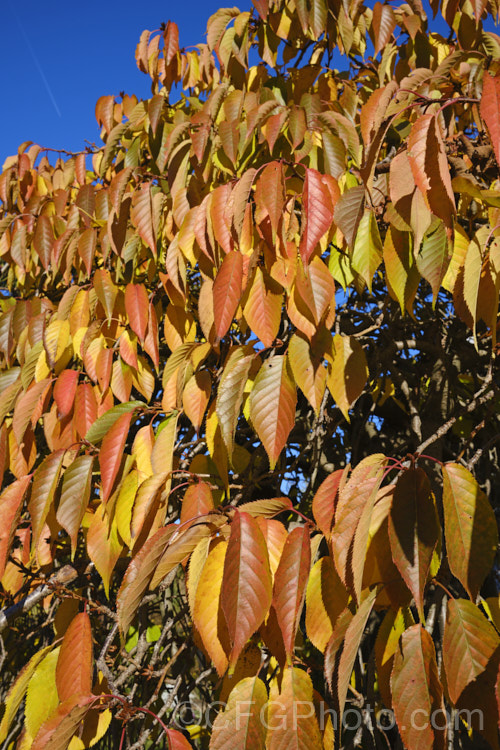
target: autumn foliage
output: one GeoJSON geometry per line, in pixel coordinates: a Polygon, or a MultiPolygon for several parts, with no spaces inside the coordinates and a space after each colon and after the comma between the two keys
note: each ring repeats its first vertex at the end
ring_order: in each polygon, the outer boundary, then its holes
{"type": "Polygon", "coordinates": [[[500,271],[500,39],[492,30],[499,11],[497,0],[432,0],[429,19],[421,2],[364,4],[361,0],[254,0],[250,10],[221,9],[208,20],[206,42],[183,50],[174,22],[140,36],[136,63],[152,80],[152,98],[102,96],[95,107],[103,143],[73,155],[25,142],[5,163],[0,179],[0,462],[1,744],[10,750],[79,750],[86,747],[250,750],[361,748],[499,748],[500,620],[496,558],[500,501],[497,324],[500,271]]]}

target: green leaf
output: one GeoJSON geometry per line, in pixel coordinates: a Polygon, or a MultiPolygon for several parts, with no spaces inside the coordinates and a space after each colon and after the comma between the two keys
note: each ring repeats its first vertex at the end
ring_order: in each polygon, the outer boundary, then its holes
{"type": "Polygon", "coordinates": [[[127,414],[137,409],[141,408],[145,409],[147,406],[143,401],[132,401],[120,404],[111,408],[95,421],[93,425],[87,431],[85,438],[88,442],[95,444],[101,441],[115,423],[122,415],[127,414]]]}

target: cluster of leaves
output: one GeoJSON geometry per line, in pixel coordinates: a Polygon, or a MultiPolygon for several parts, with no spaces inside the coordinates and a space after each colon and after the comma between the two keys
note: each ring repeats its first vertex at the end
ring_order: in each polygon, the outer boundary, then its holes
{"type": "Polygon", "coordinates": [[[254,0],[253,10],[219,9],[208,21],[206,43],[184,51],[174,22],[142,35],[136,53],[138,67],[152,78],[152,98],[102,96],[95,107],[104,145],[51,160],[40,146],[24,143],[0,175],[0,310],[0,477],[0,583],[4,713],[0,725],[0,743],[21,749],[106,747],[243,748],[374,746],[402,742],[408,750],[474,741],[498,749],[500,609],[495,583],[496,517],[498,481],[498,376],[495,361],[500,262],[500,37],[482,25],[499,11],[494,0],[431,2],[449,36],[431,31],[421,0],[399,5],[328,0],[254,0]],[[386,727],[370,717],[384,708],[393,710],[397,725],[386,727]],[[355,731],[341,724],[347,706],[363,719],[355,731]],[[209,722],[206,710],[216,700],[226,707],[209,722]],[[322,721],[324,706],[334,710],[337,721],[322,721]],[[346,62],[341,72],[332,67],[340,52],[346,62]]]}

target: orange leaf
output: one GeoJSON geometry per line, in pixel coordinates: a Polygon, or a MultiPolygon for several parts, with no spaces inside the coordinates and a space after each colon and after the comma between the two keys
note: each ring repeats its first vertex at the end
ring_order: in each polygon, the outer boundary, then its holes
{"type": "Polygon", "coordinates": [[[250,416],[254,427],[267,452],[272,470],[279,456],[287,441],[289,434],[295,423],[296,388],[289,374],[289,368],[285,355],[275,355],[264,362],[259,371],[250,395],[250,416]]]}
{"type": "Polygon", "coordinates": [[[381,454],[373,454],[362,460],[354,469],[349,479],[340,489],[335,514],[335,520],[331,534],[331,545],[336,568],[339,575],[348,590],[353,590],[355,586],[355,574],[352,557],[356,531],[366,505],[375,497],[381,482],[386,458],[381,454]]]}
{"type": "Polygon", "coordinates": [[[53,392],[54,399],[57,405],[58,412],[60,417],[65,417],[70,413],[74,403],[78,381],[79,372],[74,370],[63,370],[58,377],[53,392]]]}
{"type": "Polygon", "coordinates": [[[258,223],[268,215],[269,218],[274,238],[279,225],[282,220],[285,201],[285,188],[283,178],[283,168],[281,164],[277,162],[271,162],[262,170],[256,184],[255,195],[255,200],[257,209],[256,220],[258,223]]]}
{"type": "Polygon", "coordinates": [[[328,540],[329,539],[336,507],[338,500],[338,494],[340,489],[346,481],[348,472],[348,467],[335,471],[324,480],[316,492],[312,502],[312,512],[315,520],[319,528],[328,540]]]}
{"type": "Polygon", "coordinates": [[[444,748],[444,734],[441,728],[446,727],[446,716],[444,711],[442,686],[439,679],[434,646],[431,636],[421,625],[417,624],[407,629],[401,637],[399,647],[396,652],[391,678],[393,708],[401,735],[405,745],[413,750],[425,750],[429,748],[444,748]],[[414,720],[418,714],[418,721],[414,720]]]}
{"type": "Polygon", "coordinates": [[[125,292],[125,307],[131,328],[138,337],[141,342],[145,339],[149,316],[149,301],[146,289],[142,284],[131,284],[126,285],[125,292]]]}
{"type": "Polygon", "coordinates": [[[92,684],[92,640],[90,620],[87,613],[83,612],[76,615],[71,622],[65,633],[58,657],[56,672],[56,681],[59,698],[62,703],[73,696],[87,696],[91,694],[92,684]]]}
{"type": "Polygon", "coordinates": [[[197,433],[199,433],[204,417],[210,396],[212,384],[212,379],[208,370],[202,370],[197,372],[189,379],[184,388],[182,399],[183,403],[184,412],[193,425],[197,433]]]}
{"type": "Polygon", "coordinates": [[[243,269],[243,257],[241,253],[237,251],[231,251],[225,256],[216,276],[213,287],[214,315],[215,330],[219,339],[223,338],[230,327],[237,309],[242,293],[243,269]]]}
{"type": "Polygon", "coordinates": [[[152,200],[150,183],[144,181],[140,187],[134,191],[132,198],[132,204],[131,217],[133,222],[136,227],[141,238],[144,242],[151,250],[155,258],[156,256],[156,240],[153,222],[153,217],[152,200]]]}
{"type": "Polygon", "coordinates": [[[233,687],[224,710],[216,717],[213,727],[210,743],[210,750],[260,750],[265,750],[265,738],[266,730],[265,723],[262,719],[265,715],[265,709],[267,702],[267,691],[263,682],[258,677],[248,677],[241,680],[233,687]]]}
{"type": "Polygon", "coordinates": [[[297,630],[304,602],[311,560],[310,536],[307,527],[297,527],[290,532],[285,543],[278,568],[274,577],[273,604],[283,637],[288,663],[291,663],[297,630]]]}
{"type": "Polygon", "coordinates": [[[26,492],[31,480],[31,474],[16,480],[4,489],[0,497],[0,579],[2,578],[11,549],[18,521],[20,517],[23,502],[26,492]]]}
{"type": "Polygon", "coordinates": [[[303,193],[304,224],[300,246],[300,252],[303,262],[307,266],[314,251],[320,240],[333,223],[333,216],[334,206],[331,195],[324,181],[323,176],[317,170],[306,168],[306,174],[303,193]]]}
{"type": "Polygon", "coordinates": [[[230,672],[234,671],[234,667],[239,656],[249,638],[260,626],[268,613],[272,599],[272,583],[267,550],[263,536],[257,521],[246,513],[236,512],[231,524],[231,532],[225,561],[221,592],[222,605],[232,646],[230,658],[230,672]]]}
{"type": "Polygon", "coordinates": [[[408,141],[408,158],[415,181],[418,187],[427,200],[430,208],[433,213],[444,221],[447,227],[452,228],[453,224],[453,216],[456,212],[455,203],[446,153],[437,117],[429,113],[419,117],[412,127],[408,141]]]}
{"type": "Polygon", "coordinates": [[[213,497],[210,487],[206,482],[198,481],[189,487],[186,491],[183,498],[180,517],[180,521],[181,525],[188,521],[197,517],[208,513],[214,509],[213,497]]]}
{"type": "Polygon", "coordinates": [[[457,704],[468,685],[482,677],[486,671],[495,652],[500,644],[500,639],[497,632],[481,611],[473,602],[463,599],[449,599],[447,604],[446,623],[443,640],[443,658],[446,675],[446,682],[450,698],[453,704],[457,704]]]}
{"type": "Polygon", "coordinates": [[[132,415],[130,412],[120,416],[103,438],[99,454],[99,463],[101,472],[102,488],[102,500],[105,504],[110,497],[123,458],[123,454],[129,431],[132,415]]]}
{"type": "Polygon", "coordinates": [[[284,669],[280,693],[276,699],[271,698],[269,703],[267,724],[268,728],[266,747],[270,750],[283,750],[287,748],[298,750],[305,750],[309,748],[320,749],[323,745],[314,709],[313,698],[313,685],[310,677],[304,670],[297,667],[288,667],[284,669]]]}
{"type": "Polygon", "coordinates": [[[266,270],[257,267],[249,289],[248,296],[242,313],[250,327],[266,348],[271,347],[278,333],[281,317],[283,291],[280,285],[270,277],[266,270]]]}
{"type": "Polygon", "coordinates": [[[497,162],[500,166],[500,76],[498,73],[494,76],[485,71],[483,78],[483,86],[480,105],[480,113],[488,129],[497,162]]]}

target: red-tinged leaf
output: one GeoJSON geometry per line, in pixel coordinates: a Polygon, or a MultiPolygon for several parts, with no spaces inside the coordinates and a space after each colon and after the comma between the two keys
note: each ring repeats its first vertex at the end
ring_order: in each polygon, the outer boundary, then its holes
{"type": "Polygon", "coordinates": [[[76,551],[78,532],[89,502],[92,484],[93,456],[83,455],[76,458],[66,470],[63,477],[61,495],[56,516],[58,522],[70,537],[73,557],[76,551]]]}
{"type": "Polygon", "coordinates": [[[31,750],[67,750],[70,740],[76,733],[92,705],[96,700],[96,696],[73,696],[68,700],[61,703],[54,714],[42,725],[37,734],[31,747],[31,750]]]}
{"type": "Polygon", "coordinates": [[[334,208],[334,220],[344,235],[349,247],[353,247],[359,223],[363,215],[365,202],[365,191],[363,186],[356,186],[349,189],[341,195],[334,208]]]}
{"type": "Polygon", "coordinates": [[[288,663],[291,664],[297,630],[304,602],[311,560],[311,553],[310,536],[307,527],[297,527],[290,532],[285,543],[278,568],[275,575],[273,593],[273,604],[283,637],[288,663]]]}
{"type": "Polygon", "coordinates": [[[283,175],[283,168],[281,164],[277,162],[272,162],[265,167],[260,174],[256,184],[255,194],[256,212],[256,220],[259,224],[264,217],[268,216],[270,221],[273,234],[273,238],[282,219],[285,202],[285,189],[283,175]]]}
{"type": "Polygon", "coordinates": [[[427,750],[433,748],[440,750],[444,748],[445,733],[443,729],[447,723],[443,702],[443,691],[439,679],[434,646],[431,636],[421,625],[417,624],[407,629],[401,637],[399,647],[395,655],[391,681],[393,708],[399,729],[405,745],[412,750],[427,750]]]}
{"type": "Polygon", "coordinates": [[[199,435],[201,426],[203,421],[211,392],[212,384],[212,379],[208,370],[202,370],[197,372],[189,379],[184,388],[182,399],[184,411],[199,435]]]}
{"type": "Polygon", "coordinates": [[[324,653],[327,645],[333,633],[335,624],[339,616],[347,605],[349,595],[338,575],[330,555],[320,558],[312,567],[307,584],[306,597],[306,617],[305,621],[307,636],[318,650],[324,653]]]}
{"type": "Polygon", "coordinates": [[[190,486],[185,493],[182,502],[180,518],[180,522],[182,526],[188,521],[208,513],[214,509],[214,505],[212,493],[210,487],[206,482],[198,481],[190,486]]]}
{"type": "Polygon", "coordinates": [[[106,503],[112,492],[117,475],[123,458],[123,454],[129,431],[132,415],[130,413],[121,415],[103,438],[99,454],[99,463],[101,472],[102,488],[102,502],[106,503]]]}
{"type": "Polygon", "coordinates": [[[230,252],[233,248],[234,243],[230,231],[230,220],[227,215],[229,203],[232,195],[231,185],[227,183],[218,187],[211,193],[210,200],[210,212],[211,224],[214,234],[216,240],[226,254],[230,252]]]}
{"type": "Polygon", "coordinates": [[[126,285],[125,292],[125,307],[131,328],[138,337],[141,342],[145,339],[149,316],[149,301],[147,291],[143,284],[131,284],[126,285]]]}
{"type": "Polygon", "coordinates": [[[166,65],[169,65],[177,54],[179,47],[179,32],[177,24],[172,21],[168,21],[165,28],[164,35],[164,49],[163,51],[166,65]]]}
{"type": "Polygon", "coordinates": [[[372,26],[374,33],[375,40],[374,45],[374,55],[376,56],[390,41],[396,25],[396,20],[393,9],[388,5],[377,2],[373,7],[372,26]]]}
{"type": "Polygon", "coordinates": [[[339,713],[339,723],[343,715],[348,690],[355,661],[358,654],[364,631],[376,599],[377,593],[376,587],[365,597],[356,613],[349,622],[345,633],[343,649],[338,663],[337,684],[337,694],[339,713]]]}
{"type": "Polygon", "coordinates": [[[79,372],[75,370],[63,370],[58,377],[54,388],[53,395],[57,406],[59,417],[65,417],[70,413],[73,407],[78,382],[79,372]]]}
{"type": "Polygon", "coordinates": [[[247,513],[255,518],[263,517],[268,518],[272,518],[282,512],[291,510],[293,505],[290,499],[286,497],[273,498],[253,501],[242,504],[238,506],[238,511],[247,513]]]}
{"type": "Polygon", "coordinates": [[[150,589],[156,588],[166,576],[189,557],[201,539],[210,536],[225,524],[226,519],[220,515],[213,514],[204,516],[201,522],[195,523],[175,534],[166,549],[156,568],[152,579],[150,583],[150,589]]]}
{"type": "Polygon", "coordinates": [[[58,657],[56,672],[56,681],[58,693],[61,703],[74,696],[87,696],[91,694],[92,684],[93,655],[92,650],[92,638],[90,620],[87,613],[83,612],[76,615],[71,622],[65,633],[58,657]]]}
{"type": "Polygon", "coordinates": [[[213,287],[214,320],[215,328],[218,338],[221,339],[225,336],[230,327],[237,309],[242,293],[243,269],[243,257],[241,253],[237,251],[232,251],[225,256],[216,276],[213,287]]]}
{"type": "Polygon", "coordinates": [[[486,70],[483,77],[483,86],[480,105],[480,114],[488,129],[497,162],[500,166],[500,75],[497,73],[494,77],[486,70]]]}
{"type": "Polygon", "coordinates": [[[309,750],[323,747],[323,745],[315,713],[313,699],[313,685],[310,677],[304,670],[297,667],[288,667],[284,669],[280,693],[275,700],[272,696],[268,708],[267,724],[268,730],[266,746],[269,750],[309,750]]]}
{"type": "Polygon", "coordinates": [[[138,553],[129,564],[117,595],[117,606],[118,620],[122,633],[126,634],[131,623],[148,588],[159,561],[164,553],[170,539],[176,530],[176,526],[172,524],[160,529],[146,542],[138,553]]]}
{"type": "Polygon", "coordinates": [[[228,631],[221,606],[220,595],[228,543],[221,539],[211,550],[207,557],[198,581],[193,612],[193,620],[205,647],[219,675],[222,676],[227,670],[230,648],[228,631]]]}
{"type": "Polygon", "coordinates": [[[151,250],[155,258],[156,256],[156,239],[153,220],[153,214],[151,190],[150,183],[144,181],[140,187],[134,191],[132,198],[131,218],[142,240],[151,250]]]}
{"type": "Polygon", "coordinates": [[[450,174],[443,140],[438,120],[434,114],[426,114],[419,117],[412,127],[408,141],[408,157],[415,182],[422,193],[426,198],[432,212],[444,221],[447,227],[452,228],[453,224],[453,216],[456,210],[450,174]]]}
{"type": "Polygon", "coordinates": [[[31,480],[31,474],[16,480],[4,489],[0,496],[0,579],[2,578],[12,546],[18,521],[20,517],[23,502],[26,492],[31,480]]]}
{"type": "Polygon", "coordinates": [[[303,201],[304,223],[300,245],[300,252],[304,265],[308,264],[313,253],[320,240],[332,225],[334,206],[330,193],[321,175],[317,170],[306,168],[306,174],[303,193],[303,201]]]}
{"type": "Polygon", "coordinates": [[[239,681],[231,691],[223,712],[219,713],[214,722],[210,742],[210,750],[254,750],[265,750],[266,729],[265,722],[261,719],[264,717],[268,698],[265,684],[257,677],[248,677],[239,681]]]}
{"type": "Polygon", "coordinates": [[[237,165],[236,164],[238,153],[239,137],[238,122],[234,121],[228,122],[224,120],[219,125],[219,133],[223,150],[226,155],[233,166],[237,165]]]}
{"type": "Polygon", "coordinates": [[[246,209],[250,194],[257,170],[250,167],[236,183],[233,189],[232,197],[233,207],[232,219],[237,238],[240,239],[242,233],[246,209]]]}
{"type": "Polygon", "coordinates": [[[244,317],[252,330],[262,342],[266,348],[271,347],[278,333],[281,317],[283,294],[282,287],[270,277],[266,270],[257,267],[254,274],[243,311],[244,317]]]}
{"type": "Polygon", "coordinates": [[[299,309],[305,304],[316,327],[331,305],[334,307],[335,284],[332,276],[326,266],[320,258],[314,256],[308,268],[303,268],[299,263],[295,279],[295,289],[298,296],[296,303],[299,309]]]}
{"type": "Polygon", "coordinates": [[[45,214],[41,214],[37,220],[35,232],[33,239],[33,245],[35,250],[39,257],[44,269],[48,270],[50,263],[52,248],[54,241],[54,232],[50,218],[45,214]]]}
{"type": "Polygon", "coordinates": [[[335,519],[331,534],[331,546],[337,572],[348,590],[353,590],[355,577],[354,575],[352,554],[356,530],[366,504],[372,502],[371,498],[375,496],[382,480],[383,470],[386,460],[385,456],[381,454],[374,454],[365,458],[356,466],[347,482],[340,487],[335,513],[335,519]]]}
{"type": "Polygon", "coordinates": [[[327,382],[329,391],[345,418],[349,421],[349,410],[362,393],[365,387],[368,377],[368,368],[365,353],[359,341],[352,336],[345,336],[337,333],[332,340],[332,355],[326,354],[330,364],[327,382]]]}
{"type": "Polygon", "coordinates": [[[229,455],[233,454],[234,439],[245,387],[252,363],[255,359],[255,355],[246,351],[243,347],[239,347],[230,356],[224,369],[217,393],[216,410],[223,439],[229,455]]]}
{"type": "Polygon", "coordinates": [[[264,362],[259,371],[250,395],[250,416],[254,427],[263,444],[269,459],[271,470],[275,467],[277,460],[287,441],[289,434],[295,423],[296,388],[288,372],[289,368],[286,357],[282,355],[275,355],[264,362]]]}
{"type": "Polygon", "coordinates": [[[447,604],[446,623],[443,639],[443,660],[446,673],[446,684],[451,701],[456,706],[467,687],[475,681],[481,678],[488,669],[493,656],[500,645],[500,637],[481,611],[473,602],[463,599],[449,599],[447,604]]]}
{"type": "Polygon", "coordinates": [[[58,483],[64,455],[65,451],[59,450],[47,456],[35,472],[33,482],[30,499],[28,507],[32,523],[32,531],[33,549],[37,545],[44,525],[52,505],[56,488],[58,483]]]}
{"type": "Polygon", "coordinates": [[[81,438],[85,438],[88,431],[97,419],[97,403],[92,386],[88,382],[78,386],[76,390],[74,412],[73,420],[77,431],[81,438]]]}
{"type": "Polygon", "coordinates": [[[289,364],[296,383],[302,391],[318,415],[322,403],[326,387],[327,371],[323,364],[322,358],[314,356],[309,342],[304,336],[297,334],[293,334],[289,342],[288,355],[289,364]]]}
{"type": "Polygon", "coordinates": [[[221,593],[222,606],[226,620],[232,648],[230,658],[230,673],[234,672],[234,667],[239,656],[249,638],[260,626],[268,613],[272,599],[272,583],[267,550],[263,536],[257,521],[247,514],[237,512],[231,523],[231,533],[228,544],[228,551],[225,559],[221,593]]]}
{"type": "Polygon", "coordinates": [[[443,499],[445,534],[449,564],[451,571],[463,585],[474,602],[482,585],[493,564],[498,541],[498,535],[495,514],[486,496],[471,473],[462,465],[455,463],[448,463],[443,466],[443,499]]]}
{"type": "Polygon", "coordinates": [[[360,116],[360,123],[365,152],[365,161],[370,144],[386,117],[387,106],[398,89],[396,82],[392,82],[385,86],[375,89],[361,109],[360,116]]]}
{"type": "Polygon", "coordinates": [[[168,742],[168,750],[192,750],[192,746],[193,747],[182,733],[174,729],[167,729],[166,734],[168,742]]]}
{"type": "Polygon", "coordinates": [[[114,317],[114,308],[118,290],[114,283],[108,270],[104,269],[97,269],[93,275],[94,290],[102,306],[109,322],[114,317]]]}
{"type": "Polygon", "coordinates": [[[306,118],[304,108],[293,105],[289,109],[288,128],[292,142],[292,148],[295,150],[301,144],[304,139],[305,133],[307,128],[306,123],[306,118]]]}
{"type": "Polygon", "coordinates": [[[97,237],[95,229],[92,227],[88,227],[79,237],[77,246],[78,254],[83,261],[88,275],[91,274],[97,243],[97,237]]]}
{"type": "Polygon", "coordinates": [[[124,194],[129,180],[132,173],[132,167],[126,167],[115,174],[111,181],[108,190],[109,198],[113,207],[118,215],[119,215],[124,194]]]}
{"type": "Polygon", "coordinates": [[[433,554],[439,539],[440,527],[436,509],[432,498],[429,479],[421,468],[411,468],[404,471],[396,483],[389,520],[389,535],[393,560],[414,598],[421,620],[424,619],[423,605],[425,588],[429,573],[433,554]]]}
{"type": "Polygon", "coordinates": [[[316,492],[312,502],[312,512],[317,525],[328,541],[330,537],[333,521],[338,500],[338,493],[347,479],[348,467],[337,470],[330,474],[322,483],[316,492]]]}
{"type": "Polygon", "coordinates": [[[37,420],[41,416],[40,407],[44,402],[51,385],[50,380],[46,379],[34,383],[16,400],[14,411],[12,425],[13,431],[18,445],[21,445],[27,428],[30,423],[33,425],[32,419],[35,413],[38,415],[37,420]]]}

